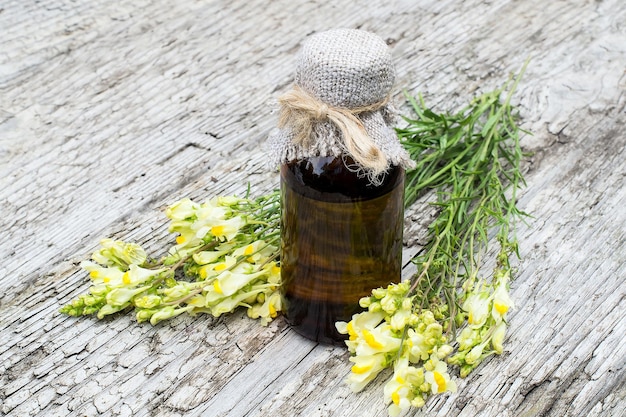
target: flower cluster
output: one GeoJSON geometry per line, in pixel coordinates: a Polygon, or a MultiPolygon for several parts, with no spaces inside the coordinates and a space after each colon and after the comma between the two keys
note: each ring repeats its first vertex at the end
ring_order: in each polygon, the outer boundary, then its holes
{"type": "Polygon", "coordinates": [[[425,308],[420,307],[425,296],[407,281],[372,290],[372,295],[361,299],[360,304],[366,311],[354,315],[350,321],[336,323],[337,331],[350,337],[345,343],[351,355],[350,360],[353,364],[346,382],[355,393],[361,391],[387,367],[394,367],[393,377],[384,386],[384,397],[390,416],[396,416],[410,407],[422,407],[430,395],[456,391],[457,387],[449,372],[449,365],[460,366],[460,377],[465,377],[489,355],[502,353],[506,326],[506,314],[514,306],[508,291],[511,274],[508,258],[511,248],[506,245],[498,257],[499,261],[491,282],[473,280],[469,277],[464,283],[462,311],[453,318],[445,302],[433,297],[425,308]],[[444,335],[444,326],[452,326],[452,321],[466,325],[457,336],[449,327],[444,335]]]}
{"type": "Polygon", "coordinates": [[[254,200],[231,197],[217,197],[200,204],[187,199],[180,200],[169,207],[166,212],[171,221],[169,230],[177,235],[175,244],[161,261],[149,260],[144,250],[137,244],[106,239],[101,242],[101,248],[92,254],[92,261],[85,261],[81,265],[89,274],[92,284],[87,294],[83,294],[61,309],[62,313],[75,316],[97,314],[98,318],[132,307],[139,322],[148,321],[153,324],[183,313],[209,313],[216,317],[242,306],[246,307],[248,316],[260,320],[264,326],[275,318],[282,307],[280,272],[277,247],[279,210],[278,194],[274,193],[254,200]]]}
{"type": "Polygon", "coordinates": [[[422,407],[430,394],[456,391],[456,384],[450,378],[445,359],[452,351],[452,347],[448,344],[441,325],[430,310],[419,310],[414,307],[414,296],[409,296],[409,282],[402,282],[373,290],[372,295],[361,299],[359,304],[368,310],[354,315],[350,321],[335,323],[338,331],[349,336],[346,344],[352,356],[350,360],[353,364],[351,372],[346,381],[354,392],[360,391],[384,369],[393,366],[394,374],[384,387],[385,401],[390,404],[388,410],[390,416],[395,416],[411,406],[422,407]]]}
{"type": "Polygon", "coordinates": [[[460,376],[465,377],[487,357],[493,354],[501,354],[503,350],[503,343],[507,327],[506,320],[507,312],[515,306],[509,295],[510,268],[507,263],[496,268],[492,282],[488,283],[483,280],[476,283],[468,282],[462,307],[468,324],[457,337],[458,347],[457,353],[449,358],[449,363],[460,366],[460,376]]]}

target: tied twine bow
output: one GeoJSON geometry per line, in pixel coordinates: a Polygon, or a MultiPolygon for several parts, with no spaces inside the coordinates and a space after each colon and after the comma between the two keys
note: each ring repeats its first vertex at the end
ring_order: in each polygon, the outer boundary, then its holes
{"type": "Polygon", "coordinates": [[[346,150],[354,160],[358,164],[367,171],[370,179],[376,178],[387,169],[387,158],[373,141],[366,131],[362,123],[356,116],[360,113],[378,110],[388,102],[388,98],[382,101],[366,106],[351,109],[331,106],[320,101],[297,86],[294,86],[291,91],[287,92],[278,99],[281,106],[278,126],[282,128],[288,126],[294,133],[293,143],[306,148],[311,145],[311,134],[315,123],[329,120],[340,130],[346,150]]]}

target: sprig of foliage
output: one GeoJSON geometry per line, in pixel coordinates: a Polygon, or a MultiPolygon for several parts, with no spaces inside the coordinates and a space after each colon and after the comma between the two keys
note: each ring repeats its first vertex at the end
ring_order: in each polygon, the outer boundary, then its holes
{"type": "MultiPolygon", "coordinates": [[[[520,131],[510,101],[523,72],[519,76],[511,79],[501,88],[482,95],[455,114],[438,114],[427,108],[420,96],[419,101],[408,97],[417,118],[407,119],[407,127],[397,130],[402,142],[418,165],[407,174],[406,203],[411,204],[419,194],[430,189],[436,190],[439,214],[429,227],[429,242],[422,253],[414,259],[420,270],[413,281],[412,290],[420,293],[424,308],[429,299],[438,298],[447,299],[450,316],[454,318],[458,305],[456,297],[459,281],[463,280],[465,288],[471,288],[481,268],[482,255],[486,252],[491,232],[495,230],[503,251],[517,253],[517,239],[509,235],[517,220],[525,215],[516,205],[518,190],[525,184],[520,166],[523,155],[520,145],[520,131]]],[[[454,325],[454,320],[449,320],[449,331],[454,325]]]]}
{"type": "Polygon", "coordinates": [[[419,269],[411,280],[375,290],[359,302],[368,311],[355,315],[349,323],[336,323],[340,332],[349,335],[348,348],[354,365],[347,381],[354,391],[360,391],[386,367],[394,367],[394,375],[385,386],[385,400],[389,405],[389,415],[394,416],[411,406],[422,407],[429,395],[457,390],[447,365],[458,365],[463,378],[490,354],[502,353],[507,311],[514,306],[507,289],[513,273],[509,258],[519,253],[514,225],[526,214],[517,207],[517,193],[524,184],[521,165],[523,155],[520,145],[520,128],[511,103],[511,98],[525,69],[525,64],[519,75],[511,78],[502,88],[482,95],[456,113],[437,113],[426,106],[421,96],[416,99],[406,96],[416,115],[405,118],[407,126],[396,131],[417,166],[407,173],[405,195],[407,207],[428,190],[436,192],[438,215],[428,228],[429,242],[413,261],[419,269]],[[495,235],[499,248],[491,280],[482,277],[486,257],[491,249],[488,244],[495,235]],[[457,326],[464,327],[457,337],[457,326]]]}
{"type": "Polygon", "coordinates": [[[275,317],[283,305],[280,290],[280,268],[277,262],[280,215],[280,195],[277,191],[254,199],[231,197],[218,197],[199,204],[186,198],[172,204],[165,212],[171,221],[169,230],[177,235],[176,242],[161,260],[151,260],[138,244],[102,239],[100,249],[93,253],[91,261],[85,261],[81,265],[89,274],[91,281],[89,292],[80,296],[61,309],[62,313],[74,316],[96,314],[99,319],[119,311],[134,309],[138,322],[149,321],[152,325],[183,313],[207,313],[216,316],[234,311],[239,306],[246,307],[250,318],[260,318],[264,326],[275,317]]]}

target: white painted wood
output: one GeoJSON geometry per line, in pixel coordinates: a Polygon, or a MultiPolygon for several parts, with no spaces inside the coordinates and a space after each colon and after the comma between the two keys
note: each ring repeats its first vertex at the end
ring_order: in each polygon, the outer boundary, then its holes
{"type": "MultiPolygon", "coordinates": [[[[626,177],[626,5],[620,0],[521,1],[387,0],[345,2],[205,0],[188,1],[20,0],[0,3],[0,222],[0,415],[19,416],[385,416],[381,379],[356,396],[342,382],[351,368],[344,349],[316,345],[295,335],[280,318],[264,329],[240,312],[226,318],[180,317],[152,328],[123,315],[103,320],[66,318],[55,311],[88,287],[87,279],[78,266],[105,236],[137,241],[158,257],[170,242],[162,209],[183,196],[200,199],[211,195],[242,192],[249,182],[259,195],[278,186],[277,178],[258,151],[275,122],[275,98],[291,84],[295,51],[308,33],[335,27],[358,27],[376,32],[390,43],[398,71],[396,102],[402,104],[401,90],[420,93],[440,110],[457,108],[475,94],[498,86],[530,56],[532,61],[515,97],[526,127],[535,134],[524,138],[528,186],[520,197],[520,206],[535,217],[519,229],[522,259],[512,291],[516,304],[504,355],[490,359],[459,385],[459,393],[431,399],[423,410],[408,415],[456,416],[626,416],[626,283],[626,177]]],[[[407,211],[405,260],[417,252],[431,214],[426,197],[407,211]]],[[[410,263],[403,272],[408,277],[414,269],[410,263]]]]}

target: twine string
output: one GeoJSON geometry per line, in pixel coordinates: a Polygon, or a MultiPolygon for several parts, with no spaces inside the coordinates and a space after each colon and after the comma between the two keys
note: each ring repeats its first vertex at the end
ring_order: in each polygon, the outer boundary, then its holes
{"type": "Polygon", "coordinates": [[[389,99],[366,106],[351,109],[332,106],[322,102],[302,89],[298,86],[294,86],[290,91],[279,97],[280,113],[278,124],[280,128],[289,127],[294,134],[293,143],[308,149],[312,144],[312,132],[315,124],[328,120],[338,128],[343,137],[343,142],[347,152],[354,160],[358,164],[367,171],[370,178],[376,178],[387,169],[388,161],[386,156],[373,141],[366,131],[361,121],[356,115],[366,112],[375,111],[386,105],[389,99]]]}

